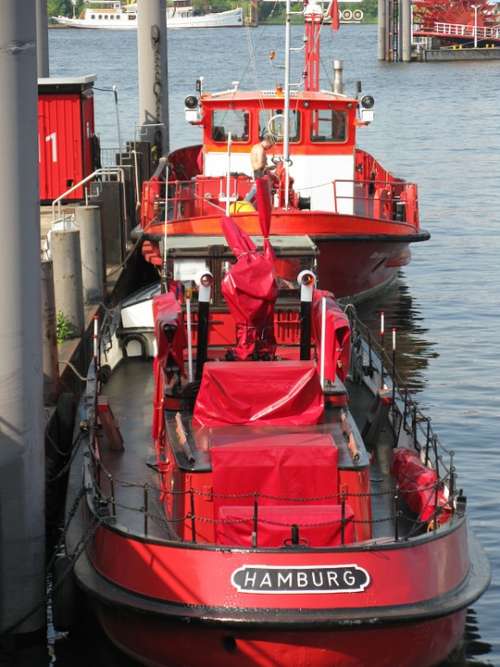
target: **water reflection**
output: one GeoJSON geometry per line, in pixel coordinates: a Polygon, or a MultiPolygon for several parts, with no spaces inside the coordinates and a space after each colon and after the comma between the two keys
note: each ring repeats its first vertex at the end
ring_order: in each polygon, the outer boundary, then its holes
{"type": "Polygon", "coordinates": [[[392,328],[396,327],[397,335],[396,352],[397,372],[410,391],[418,393],[426,387],[426,371],[430,359],[437,358],[438,354],[435,350],[437,344],[431,339],[431,334],[425,324],[420,305],[413,296],[403,276],[399,275],[379,299],[369,301],[365,304],[360,304],[357,309],[358,316],[368,327],[374,339],[379,340],[380,334],[380,314],[383,310],[385,317],[385,348],[389,353],[392,348],[392,328]]]}

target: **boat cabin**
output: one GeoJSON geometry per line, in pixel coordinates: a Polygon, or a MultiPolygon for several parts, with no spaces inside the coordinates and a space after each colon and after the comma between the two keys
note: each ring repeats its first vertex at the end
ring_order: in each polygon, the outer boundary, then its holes
{"type": "MultiPolygon", "coordinates": [[[[292,95],[290,100],[289,143],[291,161],[290,170],[294,191],[299,194],[306,208],[352,214],[355,173],[356,134],[360,104],[357,100],[328,91],[302,91],[292,95]],[[336,192],[331,184],[336,181],[336,192]]],[[[280,159],[283,153],[284,102],[282,88],[273,91],[264,91],[257,98],[255,92],[233,90],[220,93],[202,94],[198,103],[194,96],[187,97],[186,104],[194,107],[185,111],[188,122],[201,125],[203,132],[203,148],[199,157],[201,173],[207,177],[222,177],[228,172],[228,142],[231,138],[230,170],[232,174],[244,174],[251,177],[250,153],[252,146],[261,141],[267,132],[277,139],[275,146],[268,152],[273,161],[280,159]]]]}

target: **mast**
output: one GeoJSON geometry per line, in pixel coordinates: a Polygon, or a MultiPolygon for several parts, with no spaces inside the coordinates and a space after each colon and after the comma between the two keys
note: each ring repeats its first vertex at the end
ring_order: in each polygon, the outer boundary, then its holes
{"type": "Polygon", "coordinates": [[[289,153],[289,121],[290,99],[290,36],[291,28],[290,24],[291,4],[291,0],[286,0],[285,40],[285,70],[284,93],[284,112],[283,143],[283,157],[285,169],[285,210],[288,210],[289,192],[289,168],[290,164],[289,153]]]}

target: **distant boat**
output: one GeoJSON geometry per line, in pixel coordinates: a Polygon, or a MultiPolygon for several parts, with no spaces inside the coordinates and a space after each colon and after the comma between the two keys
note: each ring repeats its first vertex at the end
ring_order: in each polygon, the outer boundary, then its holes
{"type": "MultiPolygon", "coordinates": [[[[127,30],[137,30],[137,9],[136,4],[122,5],[120,1],[110,0],[88,0],[88,6],[80,17],[70,17],[62,16],[52,17],[55,22],[68,27],[86,29],[127,30]]],[[[243,27],[243,13],[241,8],[221,12],[202,15],[194,15],[192,6],[188,4],[189,0],[174,0],[173,6],[167,9],[167,25],[168,29],[187,28],[235,27],[243,27]]]]}

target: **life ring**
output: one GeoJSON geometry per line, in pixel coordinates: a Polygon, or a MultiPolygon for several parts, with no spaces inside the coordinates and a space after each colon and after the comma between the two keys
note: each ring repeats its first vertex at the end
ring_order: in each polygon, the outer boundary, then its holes
{"type": "Polygon", "coordinates": [[[345,21],[351,21],[353,18],[353,14],[352,10],[348,9],[344,9],[346,10],[342,10],[342,19],[345,21]]]}
{"type": "Polygon", "coordinates": [[[360,21],[363,19],[364,15],[363,11],[359,9],[355,9],[352,14],[354,20],[356,21],[360,21]]]}

